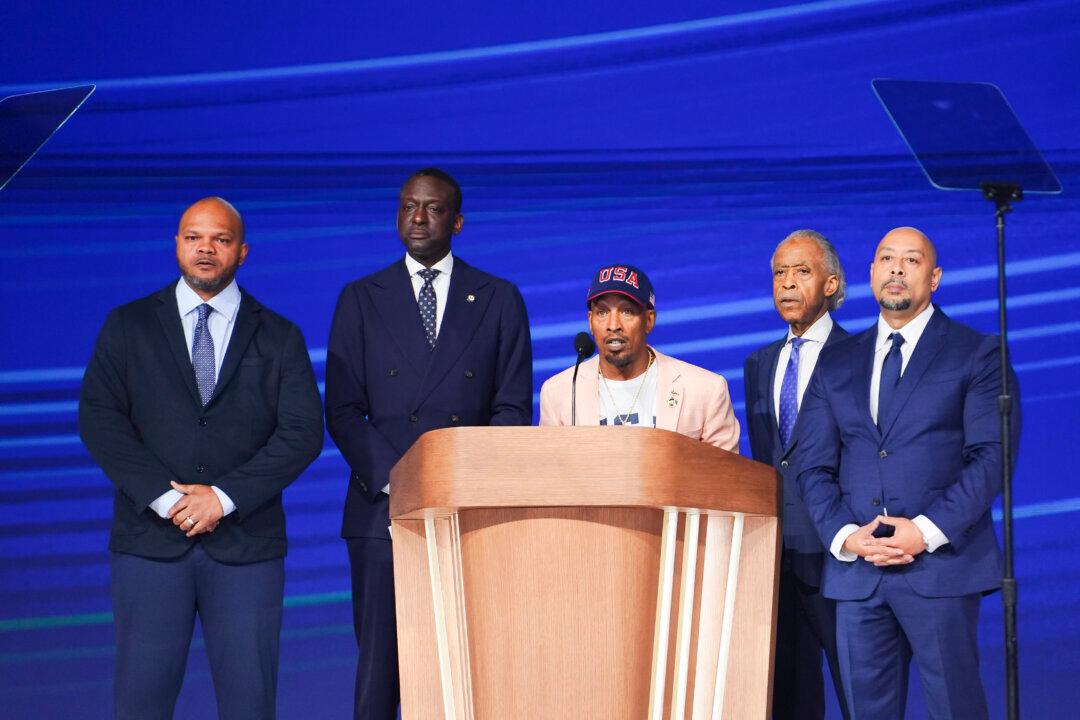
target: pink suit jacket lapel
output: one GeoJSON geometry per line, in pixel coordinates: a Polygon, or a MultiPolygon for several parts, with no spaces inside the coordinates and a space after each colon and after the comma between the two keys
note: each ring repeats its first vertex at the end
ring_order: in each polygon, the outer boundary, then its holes
{"type": "Polygon", "coordinates": [[[678,432],[678,424],[682,409],[686,401],[685,386],[680,380],[681,375],[670,358],[654,349],[656,356],[657,371],[656,428],[678,432]]]}
{"type": "MultiPolygon", "coordinates": [[[[579,368],[576,391],[577,405],[576,421],[578,426],[599,426],[600,414],[599,399],[598,356],[594,356],[583,362],[579,368]]],[[[569,424],[570,414],[568,409],[565,423],[569,424]]]]}

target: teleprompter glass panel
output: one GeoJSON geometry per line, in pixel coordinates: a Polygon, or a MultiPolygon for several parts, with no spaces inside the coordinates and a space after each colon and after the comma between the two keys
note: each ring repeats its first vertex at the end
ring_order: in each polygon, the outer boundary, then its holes
{"type": "Polygon", "coordinates": [[[1032,142],[999,88],[990,83],[962,83],[875,79],[871,85],[893,122],[915,156],[932,185],[946,190],[980,190],[983,184],[1017,185],[1026,193],[1060,193],[1062,188],[1053,171],[1032,142]]]}
{"type": "Polygon", "coordinates": [[[93,91],[95,86],[88,85],[7,96],[0,101],[0,188],[1,190],[83,103],[93,91]]]}

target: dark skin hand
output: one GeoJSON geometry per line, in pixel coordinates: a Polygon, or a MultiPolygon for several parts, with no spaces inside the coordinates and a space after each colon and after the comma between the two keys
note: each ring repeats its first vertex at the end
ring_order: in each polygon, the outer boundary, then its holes
{"type": "Polygon", "coordinates": [[[185,495],[173,505],[168,512],[173,524],[190,538],[200,534],[213,532],[223,516],[223,509],[217,495],[210,486],[197,484],[182,484],[171,482],[172,488],[185,495]]]}
{"type": "MultiPolygon", "coordinates": [[[[912,563],[915,555],[907,553],[904,549],[886,543],[895,538],[873,538],[872,533],[883,522],[894,525],[896,520],[906,520],[899,518],[878,516],[870,523],[861,527],[844,541],[843,549],[854,554],[879,567],[912,563]]],[[[915,528],[921,544],[922,540],[922,534],[915,528]]]]}

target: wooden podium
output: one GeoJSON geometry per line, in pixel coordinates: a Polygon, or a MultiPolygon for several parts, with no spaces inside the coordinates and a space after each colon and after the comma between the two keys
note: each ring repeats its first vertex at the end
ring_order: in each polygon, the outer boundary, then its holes
{"type": "Polygon", "coordinates": [[[769,467],[665,430],[593,427],[480,427],[436,430],[423,435],[391,471],[391,507],[402,710],[404,720],[661,719],[766,718],[769,708],[780,536],[777,474],[769,467]]]}

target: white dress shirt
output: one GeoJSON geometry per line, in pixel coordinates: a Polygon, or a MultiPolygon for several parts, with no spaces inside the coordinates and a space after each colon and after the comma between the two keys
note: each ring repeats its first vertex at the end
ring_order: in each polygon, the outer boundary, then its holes
{"type": "MultiPolygon", "coordinates": [[[[807,341],[800,346],[797,377],[797,408],[801,408],[801,403],[821,351],[833,328],[834,323],[828,311],[807,329],[801,337],[807,341]]],[[[780,398],[783,381],[792,348],[791,339],[796,337],[789,327],[786,341],[779,354],[773,382],[773,397],[775,417],[780,418],[780,398]]]]}
{"type": "MultiPolygon", "coordinates": [[[[432,281],[432,285],[436,298],[436,337],[440,329],[446,306],[449,292],[450,280],[454,263],[452,253],[448,253],[444,258],[433,265],[431,269],[441,271],[432,281]]],[[[424,284],[424,279],[417,274],[426,267],[406,253],[405,261],[407,270],[410,276],[415,298],[419,303],[419,294],[424,284]]]]}
{"type": "MultiPolygon", "coordinates": [[[[901,378],[906,369],[909,361],[934,311],[932,304],[900,329],[894,329],[879,315],[871,380],[869,402],[871,415],[875,423],[877,422],[880,377],[884,360],[892,344],[889,335],[898,332],[904,337],[904,342],[901,346],[901,378]]],[[[927,551],[931,553],[950,541],[926,515],[919,515],[911,520],[921,532],[927,545],[927,551]]],[[[839,530],[831,544],[830,551],[838,560],[851,562],[857,559],[857,555],[843,549],[843,544],[850,535],[858,530],[859,526],[855,524],[847,524],[839,530]]],[[[883,508],[883,514],[888,515],[887,508],[883,508]]]]}
{"type": "MultiPolygon", "coordinates": [[[[175,291],[179,315],[185,335],[185,343],[190,360],[195,329],[198,321],[197,308],[205,303],[213,309],[207,317],[207,327],[214,344],[215,378],[217,382],[227,346],[232,334],[242,296],[234,279],[219,293],[206,302],[182,279],[177,283],[175,291]]],[[[184,496],[173,488],[151,502],[150,508],[162,518],[168,518],[168,510],[184,496]]],[[[220,500],[225,516],[235,511],[235,505],[227,495],[216,486],[210,486],[220,500]]]]}

